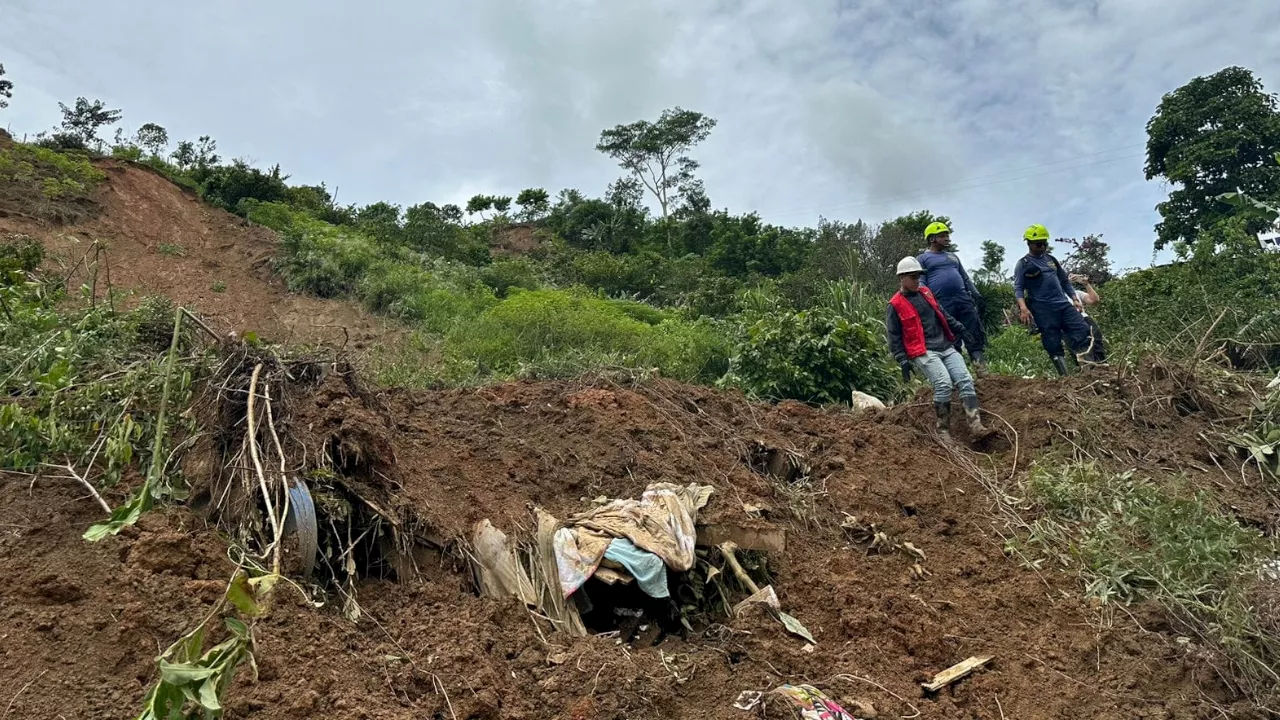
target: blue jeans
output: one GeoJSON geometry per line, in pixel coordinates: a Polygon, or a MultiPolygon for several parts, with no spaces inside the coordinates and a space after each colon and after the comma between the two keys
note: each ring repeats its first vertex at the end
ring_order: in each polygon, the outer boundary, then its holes
{"type": "Polygon", "coordinates": [[[935,403],[950,403],[953,383],[963,399],[976,398],[976,389],[962,355],[952,347],[940,352],[927,351],[926,355],[915,358],[911,361],[914,368],[932,384],[935,403]]]}
{"type": "Polygon", "coordinates": [[[1065,336],[1073,353],[1085,352],[1090,347],[1091,333],[1090,326],[1071,303],[1047,306],[1038,302],[1028,303],[1036,324],[1040,330],[1042,346],[1051,357],[1063,357],[1062,343],[1065,336]]]}

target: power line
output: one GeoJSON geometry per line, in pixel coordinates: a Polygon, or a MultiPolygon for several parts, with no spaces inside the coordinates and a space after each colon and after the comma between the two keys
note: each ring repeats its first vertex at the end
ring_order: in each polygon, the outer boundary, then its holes
{"type": "Polygon", "coordinates": [[[1046,172],[1000,179],[985,183],[972,184],[974,181],[1081,160],[1137,147],[1142,144],[1136,144],[1011,170],[972,177],[937,186],[931,186],[901,193],[868,196],[853,202],[827,206],[792,209],[781,211],[760,212],[771,217],[783,217],[802,214],[821,213],[840,209],[844,210],[868,207],[887,201],[903,199],[908,200],[921,199],[947,193],[978,188],[1048,175],[1113,162],[1142,157],[1142,154],[1129,155],[1059,168],[1046,172]]]}

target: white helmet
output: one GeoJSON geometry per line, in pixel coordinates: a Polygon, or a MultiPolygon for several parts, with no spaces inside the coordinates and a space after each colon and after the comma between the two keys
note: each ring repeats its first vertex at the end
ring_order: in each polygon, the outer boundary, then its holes
{"type": "Polygon", "coordinates": [[[909,256],[903,258],[897,265],[896,275],[918,273],[923,273],[923,269],[919,261],[914,257],[909,256]]]}

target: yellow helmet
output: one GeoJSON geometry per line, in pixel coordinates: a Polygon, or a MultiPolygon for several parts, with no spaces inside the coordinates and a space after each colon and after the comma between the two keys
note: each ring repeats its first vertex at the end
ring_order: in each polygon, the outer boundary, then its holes
{"type": "Polygon", "coordinates": [[[1033,224],[1028,227],[1024,233],[1024,240],[1028,242],[1038,242],[1042,241],[1047,242],[1050,238],[1049,232],[1045,226],[1041,224],[1033,224]]]}
{"type": "Polygon", "coordinates": [[[927,242],[932,235],[945,233],[949,234],[951,232],[948,226],[942,222],[933,222],[927,226],[923,236],[927,242]]]}

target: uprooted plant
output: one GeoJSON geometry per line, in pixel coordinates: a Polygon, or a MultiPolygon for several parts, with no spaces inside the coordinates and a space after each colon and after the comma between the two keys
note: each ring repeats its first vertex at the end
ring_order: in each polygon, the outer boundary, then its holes
{"type": "Polygon", "coordinates": [[[0,329],[0,386],[6,398],[0,409],[0,469],[39,478],[75,480],[85,486],[105,510],[111,507],[98,491],[107,491],[121,483],[132,485],[145,472],[145,480],[131,501],[116,510],[115,524],[131,521],[155,499],[181,493],[182,486],[168,477],[185,439],[195,434],[190,418],[175,415],[172,408],[187,406],[195,380],[207,370],[209,357],[173,320],[180,311],[164,301],[147,301],[131,312],[115,312],[112,303],[85,302],[82,306],[68,298],[60,278],[51,278],[36,271],[43,257],[39,244],[18,242],[0,245],[0,298],[7,321],[0,329]]]}
{"type": "Polygon", "coordinates": [[[212,720],[223,716],[222,703],[239,667],[247,661],[257,675],[254,653],[255,646],[252,623],[267,611],[272,590],[280,579],[278,574],[251,577],[243,568],[237,568],[222,596],[201,623],[181,637],[156,658],[160,677],[147,693],[138,720],[212,720]],[[223,619],[226,638],[206,651],[206,638],[216,627],[215,618],[223,619]]]}

